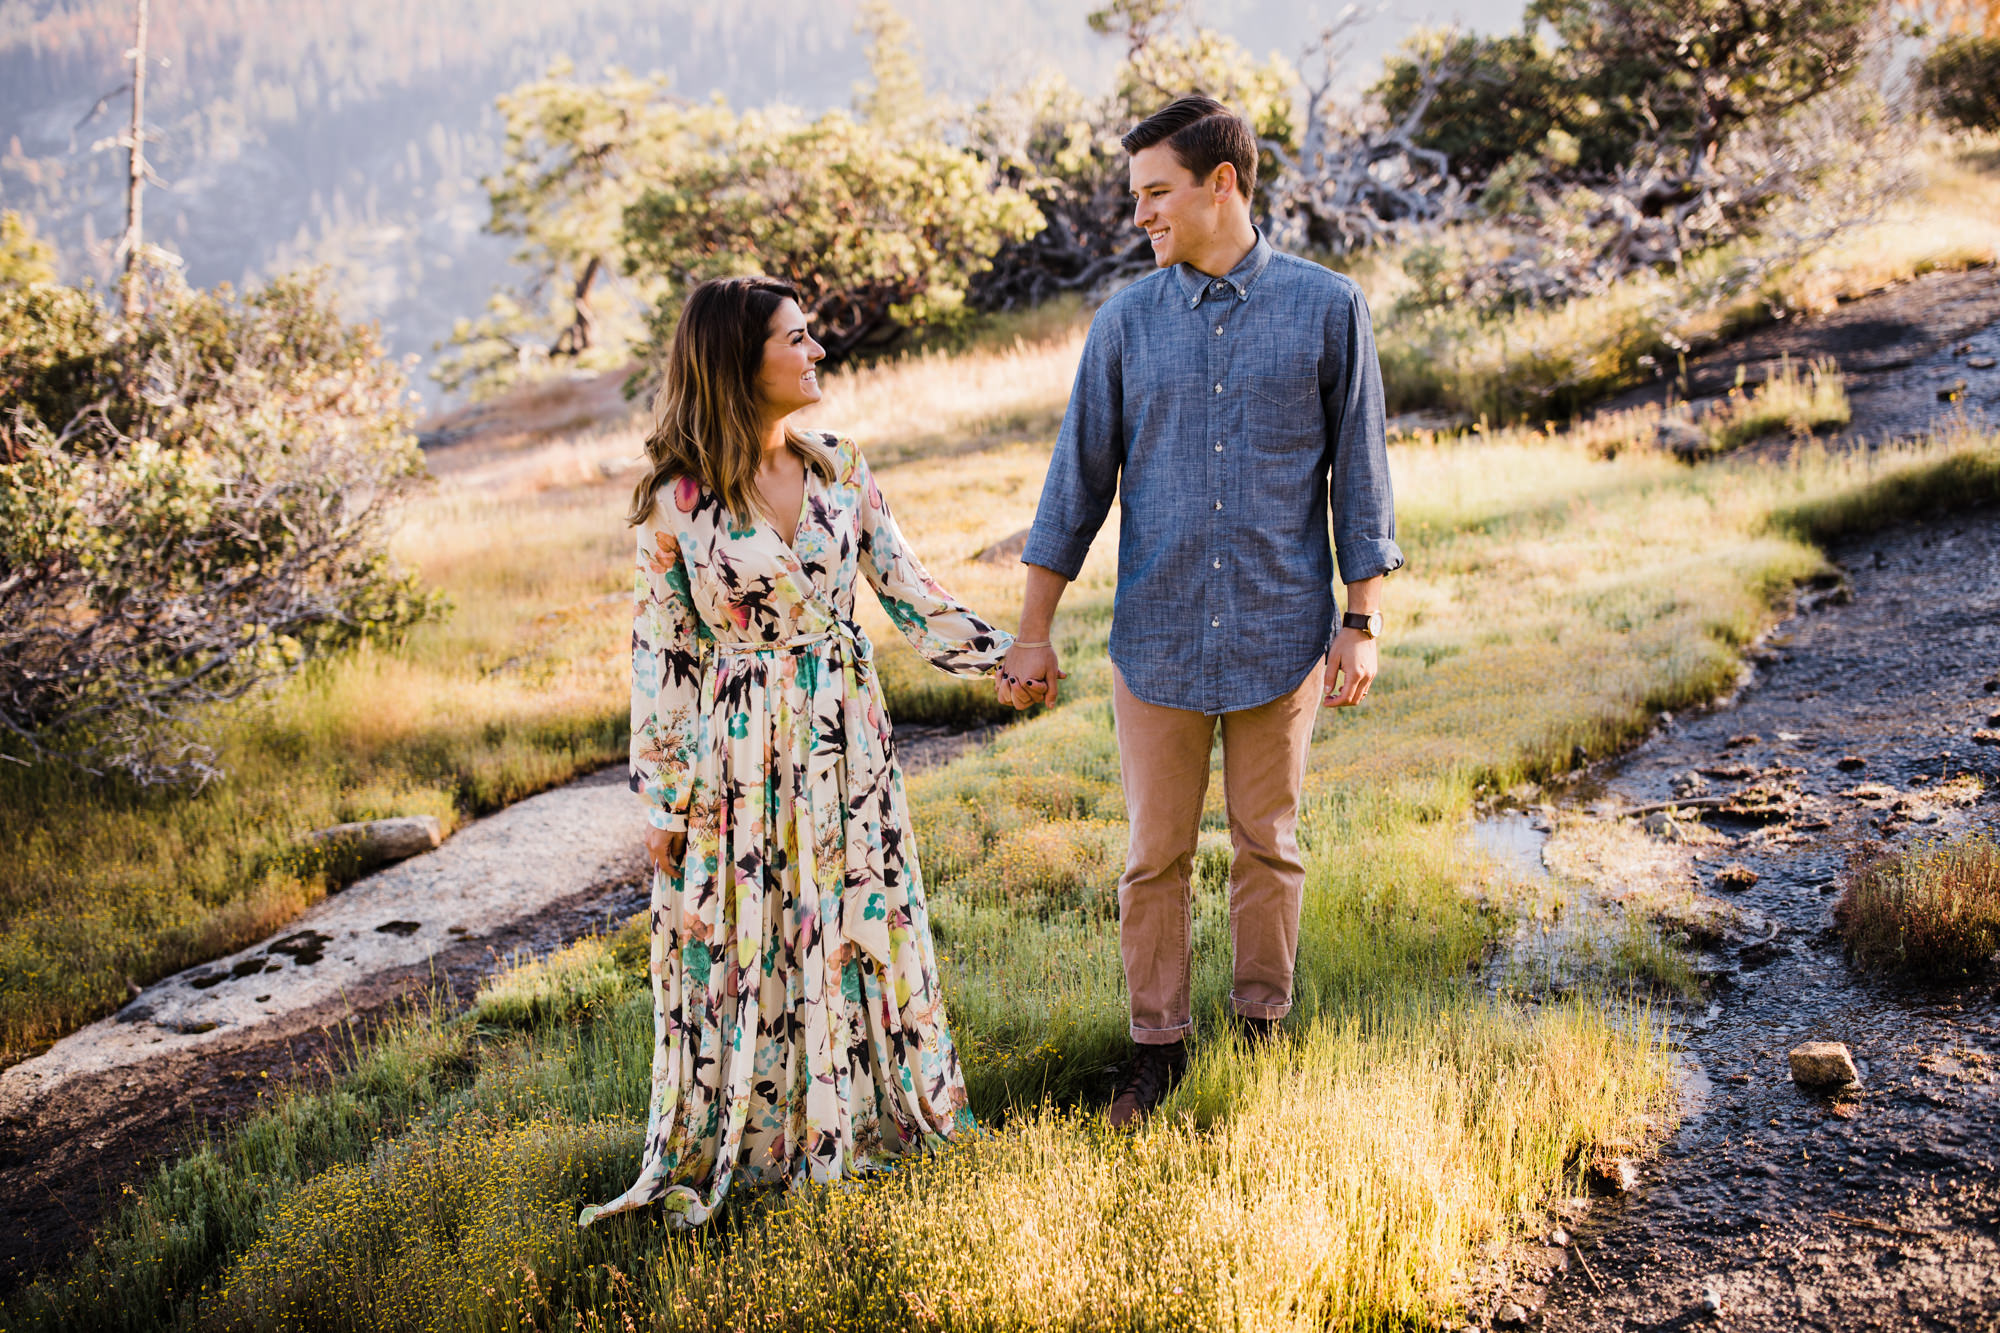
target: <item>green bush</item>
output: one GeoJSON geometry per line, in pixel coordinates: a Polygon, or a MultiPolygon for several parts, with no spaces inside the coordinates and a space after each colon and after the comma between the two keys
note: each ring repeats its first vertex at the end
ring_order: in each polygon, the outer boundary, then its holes
{"type": "MultiPolygon", "coordinates": [[[[1543,35],[1530,32],[1496,35],[1419,32],[1402,50],[1385,61],[1383,74],[1368,92],[1394,124],[1412,111],[1424,91],[1423,60],[1447,65],[1453,74],[1438,85],[1429,111],[1413,137],[1418,146],[1445,153],[1452,175],[1469,185],[1482,185],[1498,167],[1519,155],[1532,155],[1553,130],[1575,131],[1587,120],[1585,99],[1558,61],[1557,53],[1543,35]]],[[[1599,134],[1593,138],[1587,164],[1598,169],[1630,149],[1629,136],[1599,134]]]]}
{"type": "Polygon", "coordinates": [[[2000,129],[2000,38],[1971,35],[1950,37],[1920,63],[1917,78],[1919,89],[1929,96],[1941,115],[1965,127],[1983,130],[2000,129]]]}
{"type": "Polygon", "coordinates": [[[114,318],[92,293],[39,281],[0,286],[0,558],[0,756],[36,764],[57,758],[150,783],[215,777],[203,708],[241,695],[340,645],[408,627],[438,606],[388,560],[389,518],[425,473],[410,427],[404,377],[371,330],[343,323],[311,280],[282,279],[246,297],[190,290],[170,273],[155,273],[135,315],[114,318]]]}
{"type": "MultiPolygon", "coordinates": [[[[816,323],[815,334],[834,361],[895,342],[907,328],[951,317],[963,306],[968,283],[1005,241],[1021,239],[1042,227],[1042,218],[1027,197],[1011,187],[993,185],[990,168],[971,154],[921,134],[904,134],[834,111],[808,122],[781,111],[747,114],[737,121],[725,151],[701,156],[648,192],[625,212],[625,241],[629,272],[682,288],[709,277],[762,271],[796,282],[816,323]]],[[[663,342],[679,312],[672,301],[660,305],[654,335],[663,342]]]]}

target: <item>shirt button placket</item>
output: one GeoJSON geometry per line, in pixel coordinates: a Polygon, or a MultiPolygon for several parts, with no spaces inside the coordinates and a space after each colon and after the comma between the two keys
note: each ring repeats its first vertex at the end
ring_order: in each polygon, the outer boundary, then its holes
{"type": "MultiPolygon", "coordinates": [[[[1221,611],[1229,600],[1222,573],[1221,551],[1225,541],[1224,502],[1229,459],[1224,446],[1229,416],[1228,403],[1237,396],[1233,388],[1225,394],[1225,386],[1231,384],[1224,332],[1224,301],[1212,301],[1203,314],[1213,311],[1213,333],[1208,339],[1213,384],[1211,422],[1213,490],[1210,577],[1206,580],[1209,633],[1203,636],[1204,692],[1211,707],[1219,703],[1222,694],[1221,665],[1225,657],[1218,632],[1222,626],[1221,611]]],[[[1223,287],[1219,282],[1212,287],[1219,293],[1223,287]]]]}

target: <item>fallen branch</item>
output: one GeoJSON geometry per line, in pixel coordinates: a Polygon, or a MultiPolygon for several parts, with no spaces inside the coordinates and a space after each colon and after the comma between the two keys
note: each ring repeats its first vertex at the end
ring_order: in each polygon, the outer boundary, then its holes
{"type": "Polygon", "coordinates": [[[1595,1290],[1602,1294],[1604,1289],[1591,1269],[1583,1253],[1582,1246],[1579,1244],[1574,1247],[1574,1252],[1586,1276],[1595,1290]]]}
{"type": "Polygon", "coordinates": [[[1736,798],[1732,795],[1684,798],[1651,803],[1617,811],[1613,818],[1640,817],[1648,814],[1677,809],[1718,809],[1736,798]]]}

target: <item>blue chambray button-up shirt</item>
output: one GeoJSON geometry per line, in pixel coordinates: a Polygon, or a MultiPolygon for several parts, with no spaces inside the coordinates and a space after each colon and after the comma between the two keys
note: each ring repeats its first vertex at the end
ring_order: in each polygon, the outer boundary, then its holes
{"type": "Polygon", "coordinates": [[[1330,647],[1335,609],[1335,555],[1341,580],[1353,583],[1397,569],[1405,562],[1396,541],[1379,366],[1366,301],[1351,279],[1273,249],[1260,232],[1253,250],[1225,277],[1215,279],[1185,264],[1145,276],[1104,303],[1092,323],[1023,559],[1074,580],[1115,496],[1121,501],[1119,568],[1109,652],[1133,694],[1148,703],[1211,714],[1252,708],[1291,692],[1330,647]]]}

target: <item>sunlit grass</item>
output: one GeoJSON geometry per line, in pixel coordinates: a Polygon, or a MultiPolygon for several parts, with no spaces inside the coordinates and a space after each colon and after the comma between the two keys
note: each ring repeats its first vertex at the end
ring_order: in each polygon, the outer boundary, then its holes
{"type": "Polygon", "coordinates": [[[1773,433],[1782,432],[1803,440],[1824,429],[1846,425],[1852,418],[1843,378],[1830,361],[1816,359],[1803,373],[1787,359],[1761,385],[1734,388],[1702,418],[1702,426],[1716,452],[1725,452],[1773,433]]]}
{"type": "Polygon", "coordinates": [[[1845,301],[1928,272],[1980,267],[2000,263],[2000,157],[1992,134],[1960,134],[1926,143],[1919,158],[1922,184],[1912,195],[1893,202],[1868,224],[1846,229],[1826,246],[1785,273],[1778,292],[1792,309],[1820,314],[1845,301]]]}
{"type": "MultiPolygon", "coordinates": [[[[1324,717],[1314,749],[1304,838],[1310,861],[1295,1012],[1278,1047],[1253,1055],[1216,1038],[1226,1006],[1228,945],[1219,790],[1213,791],[1197,871],[1196,977],[1202,1056],[1165,1115],[1136,1140],[1108,1139],[1087,1112],[1124,1044],[1124,1005],[1110,901],[1123,837],[1105,658],[1110,542],[1093,561],[1058,621],[1073,701],[1003,732],[983,750],[910,782],[946,985],[976,1107],[993,1130],[967,1146],[868,1186],[743,1202],[724,1226],[689,1239],[641,1217],[579,1234],[568,1224],[578,1203],[614,1191],[636,1164],[652,1028],[634,930],[502,974],[463,1019],[413,1022],[328,1093],[297,1092],[241,1132],[167,1168],[71,1278],[48,1280],[15,1304],[8,1327],[152,1327],[177,1306],[218,1327],[588,1326],[645,1309],[666,1327],[701,1327],[745,1311],[769,1326],[932,1327],[937,1317],[988,1327],[1325,1327],[1443,1318],[1475,1253],[1572,1187],[1581,1147],[1667,1118],[1665,1061],[1647,1022],[1583,1008],[1515,1014],[1469,983],[1501,924],[1468,888],[1480,873],[1457,833],[1475,788],[1559,768],[1635,736],[1657,710],[1707,696],[1734,676],[1734,649],[1769,621],[1791,581],[1820,567],[1803,533],[1854,530],[1931,498],[1966,501],[1965,475],[2000,477],[1993,441],[1964,435],[1925,449],[1690,468],[1640,448],[1606,461],[1587,441],[1513,432],[1489,441],[1398,448],[1412,569],[1396,577],[1385,673],[1368,710],[1324,717]],[[1241,1248],[1216,1218],[1302,1237],[1281,1264],[1241,1248]],[[486,1247],[495,1227],[517,1239],[511,1251],[486,1247]]],[[[896,468],[884,482],[919,550],[976,604],[1003,603],[1012,574],[969,559],[1030,512],[1037,451],[1003,448],[896,468]]],[[[1659,933],[1607,938],[1599,976],[1674,991],[1688,980],[1659,933]]]]}
{"type": "MultiPolygon", "coordinates": [[[[713,1327],[1308,1328],[1436,1325],[1460,1307],[1471,1271],[1575,1184],[1591,1143],[1646,1137],[1673,1115],[1657,1021],[1606,1000],[1521,1011],[1491,1002],[1477,974],[1510,921],[1472,889],[1484,872],[1459,835],[1475,793],[1553,772],[1632,741],[1664,710],[1712,697],[1736,678],[1738,649],[1772,621],[1794,582],[1824,567],[1814,543],[1936,508],[2000,499],[2000,447],[1970,431],[1910,449],[1686,466],[1649,447],[1651,422],[1638,415],[1572,436],[1508,430],[1392,451],[1409,568],[1392,579],[1382,675],[1367,708],[1322,716],[1312,749],[1302,841],[1309,862],[1294,1013],[1273,1048],[1249,1053],[1227,1038],[1228,943],[1221,781],[1212,781],[1195,876],[1196,1065],[1163,1114],[1135,1138],[1110,1137],[1091,1114],[1127,1041],[1113,897],[1126,837],[1106,660],[1116,535],[1106,530],[1057,621],[1067,699],[909,785],[945,986],[982,1136],[856,1187],[740,1200],[721,1227],[682,1237],[642,1215],[577,1232],[575,1208],[623,1188],[638,1163],[653,1034],[641,926],[503,969],[464,1015],[413,1013],[326,1089],[296,1088],[231,1133],[182,1155],[141,1187],[79,1266],[12,1299],[0,1328],[486,1328],[713,1327]]],[[[230,724],[236,779],[192,801],[109,802],[80,789],[27,789],[41,820],[0,813],[0,845],[34,849],[42,878],[4,879],[8,934],[0,951],[52,1034],[58,977],[99,986],[64,1013],[102,1012],[120,993],[113,944],[155,963],[257,934],[325,889],[319,871],[286,852],[294,833],[321,822],[421,808],[453,822],[622,753],[626,680],[626,486],[586,452],[447,483],[413,516],[404,551],[459,602],[453,619],[325,668],[230,724]]],[[[932,572],[977,608],[1011,625],[1019,568],[977,555],[1028,524],[1078,343],[1075,329],[1042,341],[892,362],[831,379],[825,419],[857,434],[884,465],[883,487],[932,572]]],[[[989,686],[930,673],[861,599],[896,717],[995,717],[989,686]]],[[[1663,913],[1593,943],[1592,978],[1671,994],[1692,984],[1663,913]]]]}
{"type": "Polygon", "coordinates": [[[970,350],[954,351],[932,348],[825,376],[821,402],[799,418],[809,428],[836,429],[869,443],[871,455],[880,466],[937,454],[967,453],[1003,441],[1045,437],[1053,432],[1065,408],[1088,318],[1073,302],[1061,302],[1029,319],[1014,317],[1008,325],[1018,331],[1009,340],[986,339],[970,350]]]}

